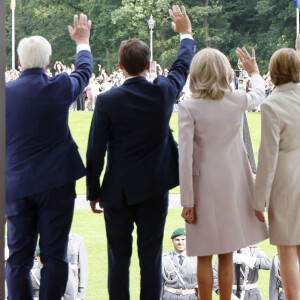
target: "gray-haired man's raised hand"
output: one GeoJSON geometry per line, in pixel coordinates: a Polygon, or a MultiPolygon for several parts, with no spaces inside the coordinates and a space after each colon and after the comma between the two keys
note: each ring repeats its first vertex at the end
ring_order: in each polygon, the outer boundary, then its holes
{"type": "Polygon", "coordinates": [[[172,27],[174,31],[179,33],[182,34],[192,34],[192,28],[191,23],[188,16],[187,17],[186,11],[184,6],[181,6],[181,10],[180,7],[177,5],[173,5],[172,9],[169,9],[169,14],[173,21],[172,23],[172,27]]]}
{"type": "Polygon", "coordinates": [[[68,27],[71,38],[75,41],[76,45],[83,44],[89,44],[89,40],[91,27],[91,20],[88,20],[86,15],[84,14],[80,14],[80,18],[78,20],[78,15],[74,15],[74,29],[73,27],[69,25],[68,27]]]}

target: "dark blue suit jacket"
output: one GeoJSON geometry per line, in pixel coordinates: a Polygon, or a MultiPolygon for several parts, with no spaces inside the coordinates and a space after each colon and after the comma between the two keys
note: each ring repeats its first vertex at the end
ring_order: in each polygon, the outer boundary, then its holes
{"type": "Polygon", "coordinates": [[[177,145],[173,138],[172,133],[169,127],[169,122],[174,104],[187,79],[190,63],[196,49],[196,41],[189,39],[182,39],[177,57],[170,70],[168,77],[158,76],[153,83],[149,82],[143,77],[134,77],[127,80],[120,86],[98,96],[90,132],[87,154],[87,196],[89,200],[94,200],[100,196],[101,206],[121,208],[125,199],[127,204],[132,205],[146,201],[165,192],[179,184],[178,173],[178,158],[177,145]],[[99,180],[104,164],[104,159],[106,151],[108,156],[104,179],[100,188],[99,180]]]}
{"type": "Polygon", "coordinates": [[[6,118],[7,137],[6,156],[6,177],[7,201],[32,195],[71,183],[85,175],[85,169],[68,126],[68,112],[71,104],[83,90],[88,83],[92,73],[92,55],[89,51],[83,50],[78,53],[76,61],[76,70],[70,75],[63,73],[55,77],[48,77],[42,69],[37,68],[24,70],[18,79],[7,83],[6,88],[6,118]]]}

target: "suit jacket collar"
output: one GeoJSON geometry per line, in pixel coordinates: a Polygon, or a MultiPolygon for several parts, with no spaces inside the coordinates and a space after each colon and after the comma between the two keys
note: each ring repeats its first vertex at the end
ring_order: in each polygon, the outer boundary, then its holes
{"type": "Polygon", "coordinates": [[[138,82],[147,81],[145,77],[143,76],[135,76],[137,77],[133,77],[126,80],[125,81],[123,84],[123,85],[127,85],[136,83],[138,82]]]}
{"type": "Polygon", "coordinates": [[[35,74],[45,74],[45,71],[41,68],[30,68],[32,69],[27,69],[23,71],[22,71],[20,76],[25,76],[35,74]]]}

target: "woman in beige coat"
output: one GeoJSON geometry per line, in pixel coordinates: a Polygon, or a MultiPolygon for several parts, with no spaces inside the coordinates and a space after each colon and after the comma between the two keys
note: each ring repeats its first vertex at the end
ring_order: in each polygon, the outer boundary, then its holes
{"type": "MultiPolygon", "coordinates": [[[[261,107],[261,141],[255,191],[255,208],[258,219],[264,222],[263,211],[267,206],[270,231],[270,243],[278,246],[278,250],[280,262],[280,270],[284,289],[287,300],[299,300],[300,284],[299,269],[296,262],[300,260],[300,86],[299,82],[300,72],[300,55],[293,49],[286,48],[276,51],[272,56],[269,67],[271,79],[276,87],[272,94],[261,107]]],[[[300,41],[298,37],[298,45],[300,50],[300,41]]]]}
{"type": "Polygon", "coordinates": [[[219,254],[219,286],[220,296],[222,300],[230,299],[233,279],[232,251],[236,250],[261,241],[267,238],[267,232],[266,225],[257,220],[253,211],[253,199],[254,183],[245,148],[242,140],[240,128],[244,111],[259,105],[264,100],[264,81],[260,75],[255,59],[254,49],[251,59],[246,49],[236,51],[243,67],[252,77],[253,90],[247,94],[243,91],[232,91],[230,85],[232,78],[231,67],[227,57],[217,50],[208,48],[202,50],[196,54],[191,64],[190,75],[190,87],[192,94],[192,98],[182,101],[179,106],[179,153],[180,169],[181,203],[184,208],[182,214],[187,222],[187,255],[192,256],[198,256],[198,265],[197,274],[200,296],[201,300],[211,299],[213,283],[212,266],[212,255],[219,254]]]}

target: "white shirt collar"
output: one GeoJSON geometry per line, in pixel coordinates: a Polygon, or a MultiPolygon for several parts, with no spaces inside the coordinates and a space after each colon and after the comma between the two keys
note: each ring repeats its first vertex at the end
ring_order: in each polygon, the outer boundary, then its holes
{"type": "Polygon", "coordinates": [[[141,77],[139,76],[132,76],[125,78],[124,82],[125,82],[130,79],[137,77],[141,77]]]}

